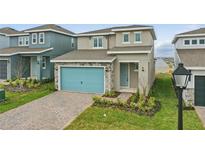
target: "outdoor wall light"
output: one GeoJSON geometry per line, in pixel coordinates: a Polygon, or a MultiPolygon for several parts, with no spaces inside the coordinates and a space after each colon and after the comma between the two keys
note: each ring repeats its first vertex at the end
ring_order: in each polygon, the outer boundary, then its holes
{"type": "Polygon", "coordinates": [[[142,71],[144,72],[144,67],[142,67],[142,71]]]}
{"type": "Polygon", "coordinates": [[[173,73],[174,85],[176,86],[178,101],[178,130],[183,130],[183,105],[182,101],[183,97],[182,99],[183,90],[186,89],[191,76],[191,72],[184,67],[183,64],[184,63],[179,63],[178,66],[173,73]]]}

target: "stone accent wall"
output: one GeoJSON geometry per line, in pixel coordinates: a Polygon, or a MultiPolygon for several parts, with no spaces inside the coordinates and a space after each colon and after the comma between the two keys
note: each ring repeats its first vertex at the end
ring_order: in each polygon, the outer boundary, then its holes
{"type": "Polygon", "coordinates": [[[190,88],[183,91],[183,98],[186,104],[187,105],[191,105],[189,104],[194,105],[194,89],[190,88]]]}
{"type": "Polygon", "coordinates": [[[109,91],[113,89],[114,85],[114,68],[113,63],[95,63],[91,62],[87,63],[83,62],[78,62],[74,63],[55,63],[55,86],[57,90],[58,88],[59,72],[57,71],[61,71],[57,69],[59,69],[59,66],[64,66],[62,65],[69,66],[88,66],[86,67],[93,66],[104,66],[105,68],[105,91],[109,91]]]}

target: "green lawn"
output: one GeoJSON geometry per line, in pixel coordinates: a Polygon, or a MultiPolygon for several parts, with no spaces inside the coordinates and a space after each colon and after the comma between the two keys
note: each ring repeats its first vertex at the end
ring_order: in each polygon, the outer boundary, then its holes
{"type": "MultiPolygon", "coordinates": [[[[53,92],[54,90],[54,83],[46,83],[39,86],[39,87],[32,90],[33,91],[25,92],[17,92],[17,93],[6,91],[6,101],[4,103],[0,103],[0,113],[2,113],[17,107],[32,101],[36,99],[47,95],[53,92]]],[[[1,88],[3,86],[1,85],[0,85],[1,88]]]]}
{"type": "MultiPolygon", "coordinates": [[[[161,110],[152,117],[142,116],[137,115],[137,114],[119,110],[117,109],[112,109],[97,107],[90,107],[85,111],[65,129],[85,129],[89,130],[98,129],[106,129],[110,130],[121,129],[132,130],[130,129],[145,130],[175,130],[177,127],[177,99],[174,92],[170,79],[170,75],[166,74],[159,74],[156,79],[155,83],[152,89],[152,93],[151,95],[156,97],[161,103],[161,110]],[[106,116],[103,115],[106,114],[106,116]]],[[[194,110],[190,111],[186,110],[184,113],[184,129],[191,130],[204,129],[201,122],[198,117],[194,110]]]]}

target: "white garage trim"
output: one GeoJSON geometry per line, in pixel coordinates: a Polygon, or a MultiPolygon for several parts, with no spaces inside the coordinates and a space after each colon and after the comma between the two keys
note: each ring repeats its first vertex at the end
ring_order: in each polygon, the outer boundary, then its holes
{"type": "Polygon", "coordinates": [[[69,67],[84,68],[103,68],[104,70],[104,94],[106,90],[106,83],[105,70],[105,66],[84,66],[70,65],[59,65],[58,68],[58,89],[60,92],[61,88],[61,68],[64,67],[68,67],[69,69],[69,67]]]}

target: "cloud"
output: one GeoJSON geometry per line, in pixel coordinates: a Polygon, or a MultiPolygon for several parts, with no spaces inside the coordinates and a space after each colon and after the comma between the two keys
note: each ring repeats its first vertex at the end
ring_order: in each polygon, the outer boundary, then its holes
{"type": "Polygon", "coordinates": [[[171,41],[164,41],[162,42],[158,42],[155,47],[155,57],[173,57],[174,55],[174,47],[171,43],[171,41]]]}

